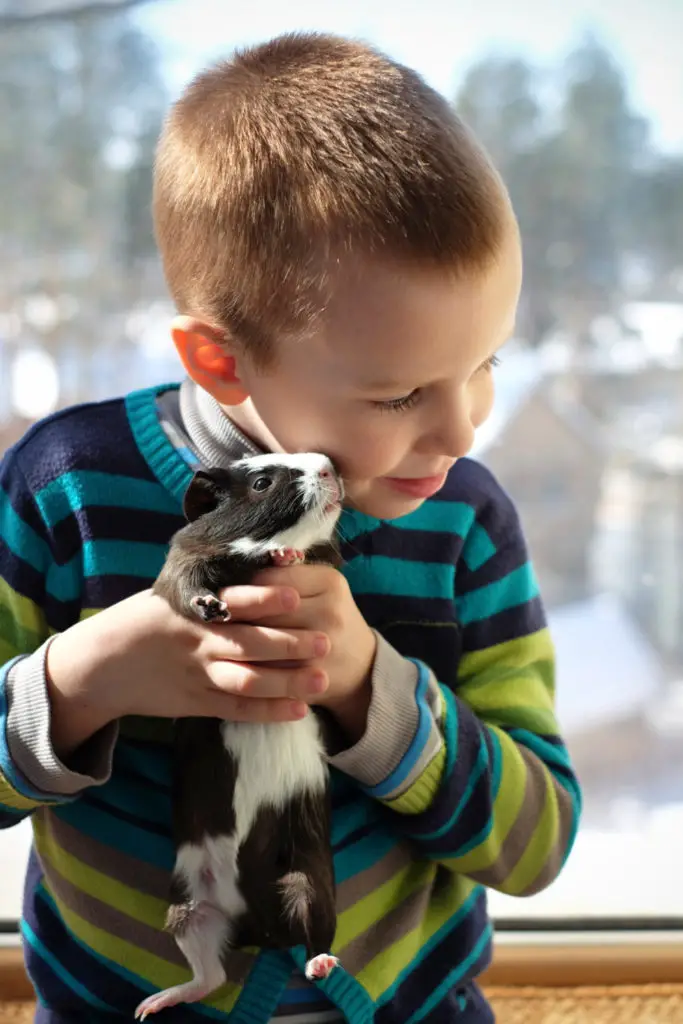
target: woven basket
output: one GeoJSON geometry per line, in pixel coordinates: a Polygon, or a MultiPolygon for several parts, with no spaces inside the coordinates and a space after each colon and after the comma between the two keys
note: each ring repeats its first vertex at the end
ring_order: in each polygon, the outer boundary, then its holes
{"type": "Polygon", "coordinates": [[[654,984],[653,985],[561,988],[487,987],[486,994],[495,1011],[497,1024],[683,1024],[683,984],[654,984]]]}

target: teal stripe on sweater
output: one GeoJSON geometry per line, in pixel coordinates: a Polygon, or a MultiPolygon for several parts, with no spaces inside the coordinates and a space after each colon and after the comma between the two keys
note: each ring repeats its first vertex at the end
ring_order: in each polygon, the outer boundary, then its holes
{"type": "MultiPolygon", "coordinates": [[[[471,505],[462,502],[448,501],[427,501],[415,511],[405,516],[391,520],[381,520],[350,509],[344,511],[340,524],[340,535],[347,540],[353,540],[356,536],[373,532],[385,524],[397,530],[448,533],[464,538],[474,527],[475,511],[471,505]]],[[[488,545],[492,547],[491,543],[484,531],[482,531],[488,541],[488,545]]]]}
{"type": "Polygon", "coordinates": [[[83,545],[83,570],[86,577],[101,575],[126,575],[155,579],[162,567],[167,553],[167,545],[143,542],[107,539],[87,542],[83,545]]]}
{"type": "Polygon", "coordinates": [[[481,899],[483,888],[478,885],[465,900],[454,914],[425,942],[421,946],[416,956],[406,968],[401,972],[387,989],[378,998],[375,1004],[379,1007],[390,1001],[395,995],[400,986],[422,961],[426,959],[451,931],[461,923],[472,911],[476,903],[481,899]]]}
{"type": "Polygon", "coordinates": [[[139,746],[123,737],[117,741],[114,757],[114,771],[122,767],[138,774],[170,789],[171,781],[171,753],[169,747],[165,745],[148,743],[143,747],[139,746]]]}
{"type": "Polygon", "coordinates": [[[75,511],[90,506],[109,506],[180,515],[180,509],[175,499],[155,481],[148,481],[126,476],[84,470],[64,473],[35,494],[36,503],[48,524],[54,525],[75,511]]]}
{"type": "Polygon", "coordinates": [[[366,836],[334,855],[335,878],[338,884],[369,868],[386,856],[395,846],[398,838],[384,831],[380,831],[378,826],[376,831],[366,836]]]}
{"type": "Polygon", "coordinates": [[[84,796],[77,801],[54,808],[53,812],[61,819],[78,831],[100,843],[166,871],[171,871],[175,860],[174,848],[170,836],[165,838],[130,823],[98,807],[84,796]]]}
{"type": "Polygon", "coordinates": [[[331,831],[331,843],[335,845],[339,844],[356,830],[378,820],[378,815],[373,805],[367,799],[345,806],[342,813],[338,813],[333,816],[331,831]]]}
{"type": "Polygon", "coordinates": [[[483,954],[491,940],[493,931],[491,924],[487,922],[485,928],[468,956],[449,972],[440,984],[432,990],[420,1009],[407,1018],[405,1024],[415,1024],[419,1021],[425,1020],[432,1010],[436,1008],[454,986],[460,981],[483,954]]]}
{"type": "Polygon", "coordinates": [[[98,576],[119,575],[130,576],[147,580],[154,580],[162,568],[167,549],[167,545],[125,540],[99,539],[84,542],[81,553],[63,565],[51,565],[46,576],[46,588],[51,597],[61,601],[72,601],[80,596],[83,577],[88,578],[98,576]]]}
{"type": "Polygon", "coordinates": [[[480,524],[474,523],[466,538],[462,554],[463,559],[468,569],[473,572],[481,568],[498,550],[486,531],[480,524]]]}
{"type": "Polygon", "coordinates": [[[49,967],[63,983],[90,1006],[106,1012],[115,1012],[115,1007],[102,1001],[88,990],[86,986],[69,972],[35,934],[26,921],[21,921],[21,929],[24,940],[49,967]]]}
{"type": "Polygon", "coordinates": [[[11,553],[38,572],[43,572],[46,565],[50,564],[52,556],[47,544],[17,513],[12,506],[5,492],[0,490],[0,536],[11,553]]]}
{"type": "Polygon", "coordinates": [[[151,797],[147,788],[142,784],[138,786],[133,785],[127,780],[121,780],[114,775],[107,783],[97,789],[97,799],[111,807],[114,811],[119,810],[139,817],[143,823],[147,820],[166,827],[171,820],[171,799],[170,792],[166,794],[155,791],[151,797]]]}
{"type": "Polygon", "coordinates": [[[456,603],[459,621],[464,625],[474,622],[483,621],[503,611],[523,605],[539,595],[538,585],[530,563],[527,562],[504,577],[485,586],[464,594],[456,595],[456,603]]]}
{"type": "Polygon", "coordinates": [[[423,598],[437,598],[452,599],[454,590],[454,566],[449,563],[437,563],[413,562],[385,556],[375,555],[367,557],[359,556],[347,563],[342,570],[354,594],[377,594],[423,598]]]}
{"type": "Polygon", "coordinates": [[[441,837],[453,828],[464,810],[471,797],[477,782],[489,766],[489,752],[486,742],[481,737],[479,749],[475,762],[470,771],[467,783],[457,804],[451,813],[450,817],[436,830],[430,833],[422,834],[421,838],[428,841],[441,837]]]}
{"type": "Polygon", "coordinates": [[[475,515],[472,505],[460,502],[435,500],[425,502],[416,510],[408,515],[389,521],[392,527],[403,530],[448,533],[464,537],[472,527],[475,515]]]}

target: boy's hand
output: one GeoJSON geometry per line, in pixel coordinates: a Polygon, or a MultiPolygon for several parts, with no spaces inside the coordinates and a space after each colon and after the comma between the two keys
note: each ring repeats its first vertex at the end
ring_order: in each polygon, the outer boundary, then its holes
{"type": "Polygon", "coordinates": [[[232,616],[230,623],[211,625],[178,616],[163,599],[148,591],[139,593],[57,635],[48,648],[47,671],[54,747],[60,757],[69,753],[106,724],[126,715],[173,717],[212,716],[238,721],[286,721],[303,717],[307,707],[328,684],[318,661],[329,651],[329,639],[319,631],[270,627],[266,622],[286,613],[294,614],[302,601],[295,589],[278,584],[271,586],[231,587],[227,594],[232,616]]]}
{"type": "Polygon", "coordinates": [[[329,651],[315,662],[326,674],[328,686],[324,693],[312,699],[311,703],[328,708],[354,740],[363,733],[370,697],[370,679],[376,652],[376,637],[357,607],[345,577],[336,569],[326,565],[303,565],[264,570],[256,576],[253,584],[270,587],[278,584],[294,588],[302,598],[297,609],[264,619],[263,623],[276,629],[306,630],[326,635],[329,640],[329,651]]]}

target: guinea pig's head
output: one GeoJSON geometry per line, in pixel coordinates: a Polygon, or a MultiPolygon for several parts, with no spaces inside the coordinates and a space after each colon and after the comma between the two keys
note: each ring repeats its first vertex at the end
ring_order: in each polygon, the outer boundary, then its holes
{"type": "Polygon", "coordinates": [[[204,517],[204,525],[236,553],[255,557],[277,548],[288,547],[303,551],[331,540],[341,509],[343,485],[331,461],[325,456],[315,453],[269,454],[245,457],[233,463],[228,470],[197,471],[187,490],[184,499],[184,514],[189,523],[204,517]]]}

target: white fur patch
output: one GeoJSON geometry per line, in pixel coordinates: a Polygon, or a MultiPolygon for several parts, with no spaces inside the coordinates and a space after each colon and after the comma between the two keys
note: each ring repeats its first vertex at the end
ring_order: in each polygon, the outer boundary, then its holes
{"type": "Polygon", "coordinates": [[[229,919],[234,919],[246,909],[246,905],[237,885],[237,873],[236,858],[239,844],[235,837],[222,836],[216,837],[206,836],[202,844],[184,844],[178,849],[175,867],[176,873],[182,876],[187,885],[191,900],[197,903],[205,901],[221,908],[229,919]]]}
{"type": "Polygon", "coordinates": [[[238,761],[237,774],[233,804],[236,818],[235,840],[238,847],[248,834],[258,811],[263,805],[281,809],[292,797],[305,791],[322,792],[327,785],[327,769],[318,721],[313,713],[309,713],[305,718],[295,722],[275,723],[241,723],[223,722],[221,726],[223,741],[226,748],[238,761]]]}
{"type": "Polygon", "coordinates": [[[257,557],[265,553],[283,548],[290,548],[304,552],[315,545],[325,543],[331,540],[340,512],[337,508],[322,513],[320,508],[313,508],[302,517],[294,526],[282,531],[263,541],[256,541],[250,538],[242,538],[230,544],[233,552],[247,556],[257,557]]]}
{"type": "Polygon", "coordinates": [[[283,899],[283,911],[290,920],[297,919],[307,926],[310,915],[310,907],[314,894],[313,886],[307,876],[302,872],[291,872],[280,879],[279,884],[283,899]]]}
{"type": "Polygon", "coordinates": [[[306,453],[267,453],[254,456],[246,456],[234,463],[235,467],[244,467],[257,469],[275,466],[284,466],[289,468],[301,470],[304,474],[316,474],[326,470],[334,472],[331,461],[327,456],[317,453],[304,452],[306,453]]]}

